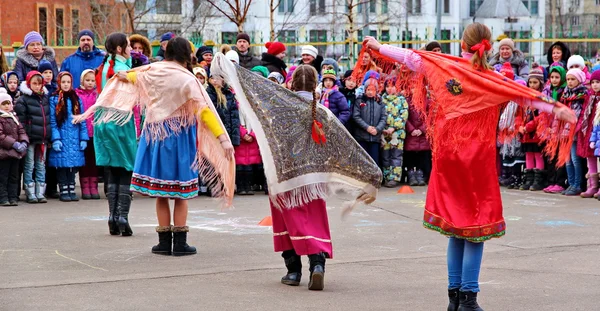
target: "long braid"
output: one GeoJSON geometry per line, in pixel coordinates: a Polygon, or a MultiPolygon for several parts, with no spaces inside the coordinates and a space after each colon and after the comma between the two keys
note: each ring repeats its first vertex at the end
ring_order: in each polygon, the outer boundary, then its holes
{"type": "Polygon", "coordinates": [[[311,104],[312,114],[312,116],[313,120],[317,120],[317,95],[316,90],[313,90],[313,100],[311,104]]]}

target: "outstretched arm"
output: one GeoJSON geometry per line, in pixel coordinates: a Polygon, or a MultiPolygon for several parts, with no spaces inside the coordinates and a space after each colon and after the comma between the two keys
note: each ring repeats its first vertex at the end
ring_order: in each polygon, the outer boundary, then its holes
{"type": "Polygon", "coordinates": [[[389,57],[397,61],[397,62],[405,64],[409,69],[415,72],[422,72],[421,59],[419,55],[415,53],[411,50],[392,46],[388,45],[381,45],[374,37],[367,36],[362,44],[373,50],[379,51],[383,55],[389,57]]]}

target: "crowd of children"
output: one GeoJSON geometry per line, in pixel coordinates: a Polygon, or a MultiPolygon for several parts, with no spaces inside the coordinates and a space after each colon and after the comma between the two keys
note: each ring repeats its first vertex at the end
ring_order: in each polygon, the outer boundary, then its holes
{"type": "MultiPolygon", "coordinates": [[[[568,124],[560,135],[565,139],[572,135],[573,142],[569,150],[550,150],[542,143],[544,135],[558,131],[562,122],[538,111],[531,107],[511,109],[510,103],[504,107],[499,123],[498,139],[500,164],[502,168],[499,179],[500,185],[513,189],[558,193],[567,196],[580,196],[584,198],[597,198],[599,194],[598,170],[596,146],[598,118],[598,107],[600,87],[600,72],[596,70],[590,74],[583,58],[576,54],[565,59],[562,55],[570,55],[565,45],[558,42],[549,49],[550,66],[546,69],[534,63],[526,82],[528,87],[541,92],[547,96],[566,105],[574,111],[578,120],[572,129],[568,124]],[[546,156],[556,152],[570,155],[565,165],[557,165],[556,157],[546,156]],[[506,140],[507,136],[518,139],[518,144],[506,140]],[[517,133],[515,135],[506,135],[506,128],[517,133]]],[[[500,66],[497,70],[508,78],[514,79],[514,73],[500,66]]]]}

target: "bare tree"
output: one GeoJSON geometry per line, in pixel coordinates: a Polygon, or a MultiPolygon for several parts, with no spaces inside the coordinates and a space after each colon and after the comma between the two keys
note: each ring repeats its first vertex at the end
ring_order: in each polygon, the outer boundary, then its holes
{"type": "Polygon", "coordinates": [[[236,25],[240,33],[244,31],[244,24],[246,20],[248,12],[253,0],[205,0],[210,4],[217,10],[223,14],[224,16],[236,25]]]}
{"type": "Polygon", "coordinates": [[[185,10],[186,14],[184,14],[182,23],[181,34],[190,32],[199,33],[204,33],[207,25],[214,21],[217,17],[216,13],[218,12],[214,6],[206,1],[198,1],[198,5],[194,6],[196,2],[192,4],[191,10],[185,10]]]}

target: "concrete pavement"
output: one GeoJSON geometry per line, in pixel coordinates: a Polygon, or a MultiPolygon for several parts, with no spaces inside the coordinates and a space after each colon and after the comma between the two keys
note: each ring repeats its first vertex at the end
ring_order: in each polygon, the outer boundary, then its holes
{"type": "MultiPolygon", "coordinates": [[[[305,273],[300,287],[290,287],[278,283],[285,272],[282,257],[273,251],[271,228],[256,225],[269,213],[267,196],[236,197],[234,210],[220,212],[212,199],[200,198],[190,202],[188,243],[198,248],[198,255],[182,257],[152,255],[149,248],[156,243],[154,201],[136,196],[130,215],[134,236],[128,238],[109,236],[106,222],[107,201],[81,201],[77,203],[63,203],[53,200],[46,204],[0,208],[0,225],[2,236],[0,243],[0,310],[288,310],[311,309],[344,310],[445,310],[447,304],[445,253],[447,239],[437,233],[424,229],[421,223],[426,188],[415,188],[416,194],[401,195],[390,189],[383,189],[378,200],[371,207],[358,207],[348,219],[341,221],[341,200],[331,199],[328,203],[334,247],[334,259],[327,261],[324,292],[307,291],[308,265],[305,258],[305,273]]],[[[600,310],[600,201],[503,189],[507,236],[487,243],[480,279],[481,283],[480,303],[485,310],[600,310]]]]}

